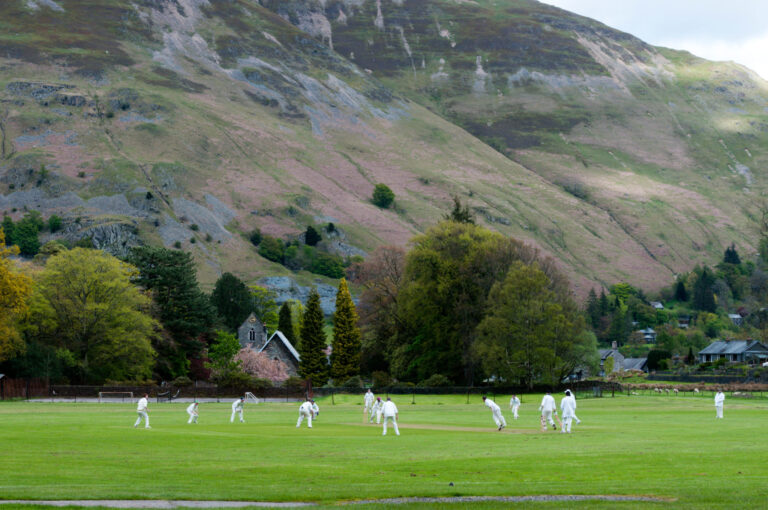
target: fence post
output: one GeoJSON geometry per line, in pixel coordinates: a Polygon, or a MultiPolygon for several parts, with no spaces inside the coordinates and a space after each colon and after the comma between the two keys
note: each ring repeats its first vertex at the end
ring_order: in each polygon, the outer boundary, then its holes
{"type": "Polygon", "coordinates": [[[466,404],[469,404],[469,389],[467,389],[467,397],[466,404]]]}
{"type": "Polygon", "coordinates": [[[412,392],[412,404],[415,404],[415,392],[416,391],[412,392]]]}
{"type": "Polygon", "coordinates": [[[26,380],[26,400],[29,400],[30,386],[30,380],[28,377],[26,380]]]}
{"type": "Polygon", "coordinates": [[[332,405],[335,405],[335,390],[333,389],[331,389],[332,403],[332,405]]]}

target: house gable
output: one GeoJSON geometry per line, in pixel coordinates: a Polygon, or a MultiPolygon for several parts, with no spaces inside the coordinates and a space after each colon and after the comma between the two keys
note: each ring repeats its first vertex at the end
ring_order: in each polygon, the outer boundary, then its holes
{"type": "Polygon", "coordinates": [[[267,341],[267,332],[265,327],[254,313],[251,313],[238,329],[238,339],[242,348],[252,345],[256,350],[260,350],[264,346],[267,341]]]}

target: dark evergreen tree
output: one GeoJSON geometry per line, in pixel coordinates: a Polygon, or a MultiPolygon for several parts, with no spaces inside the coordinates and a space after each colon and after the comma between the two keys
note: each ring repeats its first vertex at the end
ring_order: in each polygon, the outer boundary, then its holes
{"type": "Polygon", "coordinates": [[[454,206],[451,212],[443,217],[444,219],[461,223],[465,223],[474,224],[475,222],[474,216],[470,210],[468,204],[462,205],[460,199],[456,194],[453,197],[454,206]]]}
{"type": "Polygon", "coordinates": [[[328,379],[327,359],[324,350],[326,346],[326,339],[324,331],[324,319],[317,290],[313,288],[310,293],[307,303],[302,323],[299,347],[300,359],[299,372],[302,377],[310,380],[314,386],[320,386],[326,383],[328,379]]]}
{"type": "Polygon", "coordinates": [[[334,326],[333,334],[331,360],[330,375],[336,384],[342,383],[351,377],[360,375],[361,337],[361,332],[358,326],[358,317],[346,280],[342,278],[339,285],[336,300],[336,309],[333,320],[334,326]]]}
{"type": "Polygon", "coordinates": [[[594,288],[592,288],[588,295],[586,311],[587,317],[592,328],[596,328],[598,327],[601,315],[600,312],[600,305],[594,288]]]}
{"type": "Polygon", "coordinates": [[[292,345],[297,346],[294,336],[294,334],[291,309],[287,302],[284,302],[279,311],[278,330],[282,332],[285,337],[290,341],[292,345]]]}
{"type": "Polygon", "coordinates": [[[27,257],[31,257],[35,255],[39,252],[40,246],[38,235],[40,230],[36,222],[25,217],[16,224],[13,233],[14,244],[18,245],[21,255],[27,257]]]}
{"type": "Polygon", "coordinates": [[[739,265],[741,263],[740,258],[733,242],[730,247],[726,248],[723,261],[724,263],[729,264],[739,265]]]}
{"type": "Polygon", "coordinates": [[[231,273],[227,272],[220,277],[215,284],[214,289],[211,295],[211,302],[226,327],[231,331],[235,331],[251,312],[253,307],[253,300],[250,292],[247,286],[238,278],[231,273]]]}
{"type": "Polygon", "coordinates": [[[6,246],[11,246],[16,244],[14,238],[15,226],[13,221],[11,217],[7,215],[4,215],[1,227],[2,227],[5,235],[5,242],[6,246]]]}
{"type": "Polygon", "coordinates": [[[687,302],[689,298],[688,293],[683,280],[679,279],[676,284],[675,297],[676,300],[682,302],[687,302]]]}
{"type": "Polygon", "coordinates": [[[713,313],[716,311],[716,306],[713,288],[715,281],[714,276],[706,266],[701,271],[697,280],[694,286],[693,297],[693,304],[694,309],[713,313]]]}
{"type": "Polygon", "coordinates": [[[187,374],[190,358],[199,356],[205,346],[200,337],[211,329],[215,321],[215,311],[208,297],[199,289],[193,260],[190,254],[182,251],[163,248],[145,246],[133,249],[127,261],[140,270],[135,282],[151,291],[158,309],[158,315],[168,337],[162,340],[164,345],[154,345],[159,352],[158,367],[166,366],[159,374],[162,378],[173,378],[187,374]]]}
{"type": "Polygon", "coordinates": [[[693,354],[692,346],[689,346],[689,350],[688,353],[685,358],[685,363],[688,365],[694,365],[696,360],[693,354]]]}
{"type": "Polygon", "coordinates": [[[381,208],[387,208],[391,205],[394,200],[395,196],[394,192],[386,185],[381,183],[375,185],[372,197],[372,202],[377,206],[381,208]]]}
{"type": "Polygon", "coordinates": [[[310,225],[307,228],[305,232],[305,244],[312,246],[316,246],[322,239],[321,235],[317,231],[314,227],[310,225]]]}
{"type": "Polygon", "coordinates": [[[614,312],[612,316],[607,338],[609,342],[616,341],[618,346],[624,345],[629,338],[632,330],[631,318],[631,314],[622,310],[621,308],[617,308],[614,312]]]}
{"type": "Polygon", "coordinates": [[[604,289],[601,288],[601,292],[599,300],[599,306],[600,316],[604,316],[608,314],[610,310],[610,304],[608,299],[605,293],[604,289]]]}

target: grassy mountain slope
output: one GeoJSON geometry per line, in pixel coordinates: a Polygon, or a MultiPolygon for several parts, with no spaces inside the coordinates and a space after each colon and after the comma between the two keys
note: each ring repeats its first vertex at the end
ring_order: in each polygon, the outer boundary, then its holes
{"type": "MultiPolygon", "coordinates": [[[[582,293],[596,282],[626,280],[651,289],[698,261],[711,261],[727,242],[751,248],[748,201],[761,193],[764,178],[758,171],[765,158],[765,85],[743,68],[706,62],[684,54],[654,48],[588,20],[530,2],[376,1],[281,2],[184,0],[138,1],[13,0],[0,4],[0,210],[19,216],[28,208],[66,215],[66,237],[90,236],[118,249],[139,242],[180,244],[198,257],[202,277],[209,282],[226,269],[248,280],[290,272],[258,256],[242,234],[254,228],[279,236],[296,236],[308,225],[333,221],[344,232],[338,249],[345,254],[387,243],[401,244],[439,219],[450,206],[450,195],[459,194],[474,207],[480,220],[499,231],[528,240],[561,260],[582,293]],[[395,209],[382,211],[369,203],[373,185],[386,182],[397,194],[395,209]]],[[[300,283],[315,279],[308,274],[299,274],[300,283]]]]}

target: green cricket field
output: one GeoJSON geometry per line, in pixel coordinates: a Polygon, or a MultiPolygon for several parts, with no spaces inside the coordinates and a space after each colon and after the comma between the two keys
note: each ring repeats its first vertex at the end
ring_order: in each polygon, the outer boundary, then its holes
{"type": "Polygon", "coordinates": [[[577,414],[582,421],[570,435],[551,430],[541,432],[538,411],[541,395],[524,395],[519,420],[513,420],[508,409],[509,396],[498,396],[508,427],[500,433],[479,396],[420,396],[396,395],[401,436],[382,436],[382,427],[363,423],[362,396],[338,396],[318,400],[321,412],[310,430],[305,422],[297,429],[298,403],[245,404],[245,423],[230,423],[230,402],[199,404],[200,424],[187,424],[186,403],[150,403],[150,429],[132,428],[137,415],[135,404],[23,402],[0,402],[0,500],[154,499],[159,500],[219,500],[318,503],[322,508],[351,501],[406,497],[590,495],[646,497],[656,501],[601,501],[453,502],[367,503],[363,508],[676,508],[768,508],[768,400],[726,398],[724,420],[716,420],[712,397],[630,396],[578,400],[577,414]]]}

